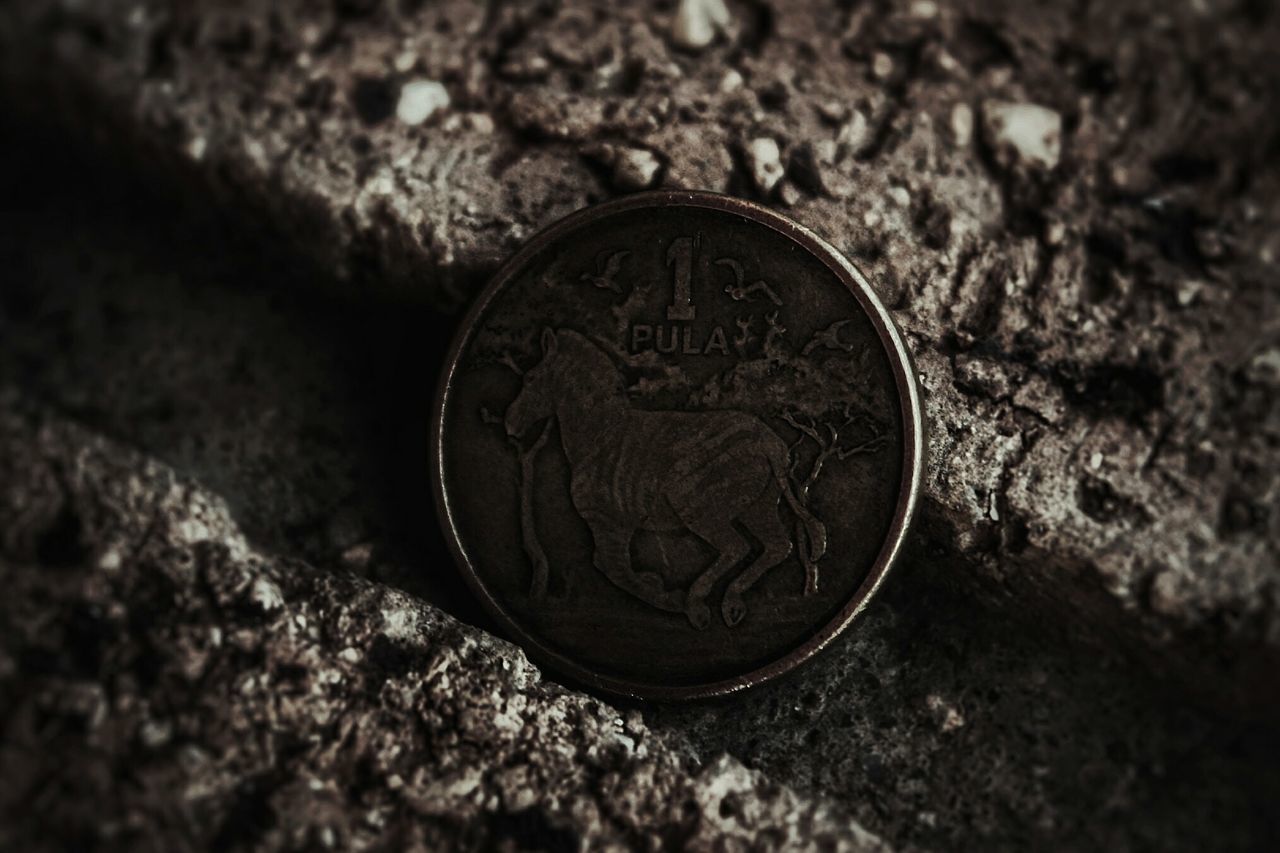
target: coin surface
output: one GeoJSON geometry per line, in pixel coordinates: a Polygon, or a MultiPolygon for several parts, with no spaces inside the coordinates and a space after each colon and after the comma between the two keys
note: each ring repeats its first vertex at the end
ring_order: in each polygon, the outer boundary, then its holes
{"type": "Polygon", "coordinates": [[[433,440],[433,479],[442,522],[463,574],[487,608],[535,660],[598,690],[638,698],[681,699],[729,693],[782,674],[817,652],[848,626],[878,587],[900,549],[917,500],[923,445],[919,395],[908,353],[887,312],[859,272],[831,246],[787,218],[753,203],[706,193],[662,192],[636,195],[577,212],[540,234],[502,268],[465,318],[446,362],[437,397],[433,440]]]}

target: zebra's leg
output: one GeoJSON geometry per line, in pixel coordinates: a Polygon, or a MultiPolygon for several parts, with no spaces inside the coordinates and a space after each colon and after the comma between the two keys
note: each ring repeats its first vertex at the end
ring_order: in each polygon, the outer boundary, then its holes
{"type": "Polygon", "coordinates": [[[749,544],[733,527],[732,518],[725,517],[699,519],[689,524],[689,529],[716,549],[718,556],[693,582],[688,591],[685,606],[685,612],[693,626],[701,630],[710,625],[710,612],[705,600],[715,584],[746,556],[749,551],[749,544]]]}
{"type": "Polygon", "coordinates": [[[654,607],[671,612],[681,612],[683,608],[683,596],[677,591],[666,590],[659,575],[651,572],[637,573],[633,568],[630,549],[635,529],[621,525],[605,516],[583,514],[584,518],[591,530],[595,546],[594,561],[597,568],[615,585],[654,607]]]}
{"type": "Polygon", "coordinates": [[[793,547],[791,536],[779,515],[778,494],[767,494],[755,503],[738,519],[762,543],[763,551],[749,566],[730,583],[722,602],[721,612],[725,622],[731,627],[739,623],[748,612],[741,596],[769,570],[776,566],[789,556],[793,547]]]}

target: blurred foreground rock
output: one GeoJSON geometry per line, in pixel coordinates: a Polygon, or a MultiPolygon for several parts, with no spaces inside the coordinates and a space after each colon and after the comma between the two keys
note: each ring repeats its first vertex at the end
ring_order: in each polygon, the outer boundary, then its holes
{"type": "Polygon", "coordinates": [[[325,574],[251,548],[219,499],[161,465],[24,404],[10,388],[0,392],[0,578],[7,592],[0,610],[0,762],[6,769],[0,785],[0,845],[15,848],[143,848],[536,849],[724,849],[725,845],[881,851],[890,849],[831,804],[804,798],[725,757],[703,766],[649,730],[637,712],[624,713],[542,680],[520,651],[401,593],[349,576],[325,574]]]}

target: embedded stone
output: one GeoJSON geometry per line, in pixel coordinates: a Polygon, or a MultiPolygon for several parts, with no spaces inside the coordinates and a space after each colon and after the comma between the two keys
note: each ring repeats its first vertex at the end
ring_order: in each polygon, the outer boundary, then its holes
{"type": "Polygon", "coordinates": [[[450,100],[448,92],[442,84],[434,80],[418,79],[404,84],[401,89],[396,109],[396,117],[406,125],[413,126],[421,124],[437,112],[449,106],[450,100]]]}
{"type": "Polygon", "coordinates": [[[1058,113],[1046,107],[1030,103],[1015,103],[996,101],[989,101],[983,104],[983,128],[986,140],[991,147],[998,163],[1006,169],[1018,168],[1051,170],[1058,165],[1061,151],[1062,119],[1058,113]]]}
{"type": "Polygon", "coordinates": [[[748,142],[746,153],[748,166],[754,184],[761,193],[767,194],[773,190],[785,172],[778,143],[773,138],[761,137],[748,142]]]}
{"type": "Polygon", "coordinates": [[[691,50],[700,50],[710,45],[717,35],[725,30],[731,22],[731,14],[723,0],[680,0],[672,24],[671,36],[673,43],[679,47],[691,50]]]}

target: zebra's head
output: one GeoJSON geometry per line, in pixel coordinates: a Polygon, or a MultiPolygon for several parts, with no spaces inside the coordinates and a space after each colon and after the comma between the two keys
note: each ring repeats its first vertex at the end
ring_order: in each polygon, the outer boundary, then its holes
{"type": "Polygon", "coordinates": [[[620,374],[610,357],[597,345],[578,332],[545,328],[541,336],[542,357],[539,363],[525,373],[522,389],[505,413],[505,429],[513,437],[521,437],[532,427],[555,415],[561,409],[571,416],[585,418],[625,399],[625,392],[620,374]]]}
{"type": "Polygon", "coordinates": [[[509,406],[505,415],[505,427],[508,434],[514,437],[522,436],[533,426],[554,415],[557,403],[560,378],[559,342],[555,330],[545,328],[541,337],[542,358],[539,363],[525,373],[523,387],[515,399],[509,406]]]}

